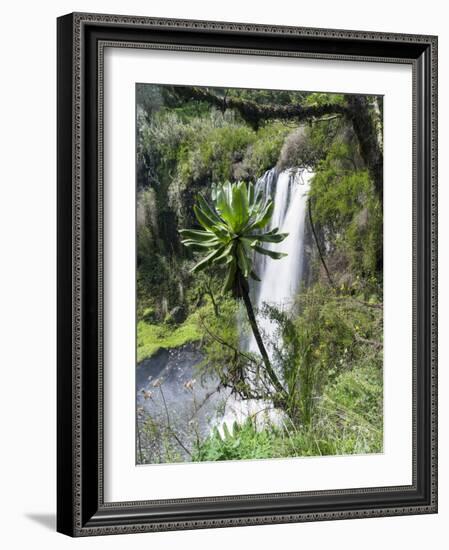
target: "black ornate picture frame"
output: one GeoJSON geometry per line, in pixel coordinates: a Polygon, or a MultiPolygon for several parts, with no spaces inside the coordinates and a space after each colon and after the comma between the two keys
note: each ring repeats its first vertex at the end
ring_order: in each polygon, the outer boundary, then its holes
{"type": "Polygon", "coordinates": [[[58,18],[58,169],[58,464],[57,531],[72,536],[80,536],[265,524],[430,513],[437,513],[437,38],[432,36],[258,25],[76,13],[58,18]],[[183,498],[168,500],[152,500],[112,503],[104,501],[103,452],[103,136],[103,57],[105,45],[127,48],[152,48],[261,56],[292,56],[308,58],[410,64],[413,71],[413,280],[413,400],[413,481],[412,485],[275,494],[239,495],[223,497],[183,498]]]}

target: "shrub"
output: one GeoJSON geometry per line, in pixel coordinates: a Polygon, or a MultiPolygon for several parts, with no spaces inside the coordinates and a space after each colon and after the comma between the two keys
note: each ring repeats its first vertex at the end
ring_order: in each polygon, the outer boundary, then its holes
{"type": "Polygon", "coordinates": [[[333,382],[327,386],[315,409],[310,425],[295,424],[288,419],[276,426],[266,423],[262,428],[256,424],[255,420],[250,418],[240,425],[234,422],[231,431],[226,424],[222,426],[222,434],[216,427],[209,437],[197,443],[192,457],[192,461],[206,461],[272,458],[299,456],[315,456],[378,453],[383,451],[383,423],[382,416],[383,394],[382,371],[367,364],[362,364],[349,371],[341,373],[333,382]]]}
{"type": "Polygon", "coordinates": [[[335,274],[337,279],[340,274],[347,278],[348,272],[351,276],[351,283],[367,294],[381,292],[381,279],[382,275],[379,271],[379,259],[382,254],[382,208],[367,170],[359,170],[346,166],[351,156],[351,147],[348,143],[339,142],[334,144],[326,159],[320,163],[312,182],[309,194],[314,223],[320,230],[324,239],[328,257],[331,261],[333,255],[338,261],[333,263],[345,265],[344,272],[335,274]]]}
{"type": "Polygon", "coordinates": [[[306,426],[311,425],[317,400],[326,385],[333,382],[341,373],[349,371],[369,356],[372,367],[381,370],[382,360],[382,309],[365,303],[357,298],[332,291],[328,286],[317,284],[300,292],[297,298],[296,312],[291,313],[280,311],[273,306],[265,305],[263,311],[277,327],[270,346],[274,351],[277,368],[281,370],[289,394],[289,405],[286,412],[294,422],[306,426]]]}

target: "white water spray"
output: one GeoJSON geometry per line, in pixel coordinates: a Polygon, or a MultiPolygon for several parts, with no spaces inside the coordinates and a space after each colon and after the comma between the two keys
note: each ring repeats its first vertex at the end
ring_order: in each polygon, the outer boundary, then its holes
{"type": "MultiPolygon", "coordinates": [[[[307,195],[313,174],[303,169],[279,171],[275,167],[265,173],[257,182],[256,187],[266,197],[270,196],[274,201],[273,215],[268,230],[278,228],[280,233],[289,233],[282,243],[264,244],[263,247],[288,254],[278,261],[261,254],[256,255],[255,269],[262,282],[251,281],[252,293],[255,297],[255,307],[260,311],[265,303],[287,311],[291,308],[302,280],[304,264],[304,232],[307,203],[307,195]]],[[[269,403],[257,399],[242,400],[232,395],[227,400],[224,414],[218,426],[219,431],[223,434],[223,425],[226,423],[231,432],[234,421],[240,424],[251,416],[257,424],[261,426],[267,421],[277,424],[282,423],[283,413],[270,407],[269,403]]],[[[265,316],[258,314],[258,324],[269,354],[273,353],[268,342],[274,338],[276,325],[265,316]]],[[[260,353],[253,335],[251,334],[249,342],[245,347],[251,352],[260,353]]]]}
{"type": "MultiPolygon", "coordinates": [[[[257,183],[257,187],[266,195],[270,195],[274,201],[274,209],[269,229],[278,228],[280,233],[289,233],[284,241],[262,246],[288,255],[278,261],[258,254],[256,270],[261,279],[261,283],[254,283],[256,298],[256,306],[259,311],[263,308],[264,303],[275,306],[284,311],[290,309],[301,283],[304,265],[304,231],[307,203],[307,195],[311,178],[313,174],[305,170],[284,170],[277,176],[274,168],[265,174],[257,183]]],[[[259,327],[266,342],[273,334],[275,327],[267,317],[259,315],[258,319],[259,327]]],[[[258,352],[257,344],[252,336],[248,349],[253,352],[258,352]]]]}

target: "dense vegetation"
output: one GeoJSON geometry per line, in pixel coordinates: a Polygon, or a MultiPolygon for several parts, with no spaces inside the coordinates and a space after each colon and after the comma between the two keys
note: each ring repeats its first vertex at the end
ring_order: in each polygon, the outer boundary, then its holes
{"type": "Polygon", "coordinates": [[[204,359],[197,367],[197,377],[213,376],[224,389],[243,400],[256,399],[282,410],[281,423],[253,417],[220,431],[214,428],[208,437],[196,436],[187,444],[172,426],[160,426],[152,417],[143,417],[139,424],[139,439],[163,438],[164,455],[148,456],[141,461],[173,461],[186,459],[186,452],[192,460],[217,460],[376,452],[382,451],[382,316],[382,98],[299,92],[208,89],[138,85],[137,158],[138,184],[137,225],[137,357],[139,363],[158,354],[158,350],[178,348],[189,343],[197,343],[204,359]],[[240,296],[222,292],[226,266],[214,263],[198,273],[191,270],[204,256],[198,248],[183,246],[179,229],[201,229],[194,211],[199,195],[209,204],[213,204],[213,184],[244,181],[253,183],[274,165],[282,169],[307,167],[314,172],[309,194],[307,226],[310,249],[310,274],[302,285],[291,311],[282,311],[269,303],[255,313],[269,318],[278,329],[265,344],[274,350],[273,364],[284,389],[282,395],[272,382],[267,384],[267,365],[262,353],[250,353],[241,349],[242,335],[255,328],[241,314],[240,296]]]}

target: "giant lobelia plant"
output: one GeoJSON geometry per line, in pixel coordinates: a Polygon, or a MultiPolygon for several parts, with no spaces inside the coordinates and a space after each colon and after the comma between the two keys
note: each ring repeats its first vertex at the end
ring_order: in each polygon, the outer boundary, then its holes
{"type": "Polygon", "coordinates": [[[253,258],[256,253],[268,256],[276,261],[286,255],[260,246],[264,243],[280,243],[287,237],[288,233],[280,233],[277,228],[264,232],[271,220],[274,204],[272,198],[264,198],[262,193],[257,193],[252,183],[247,184],[243,182],[233,183],[228,182],[222,185],[213,185],[211,194],[212,204],[208,203],[202,195],[198,195],[194,210],[197,219],[203,230],[187,229],[180,230],[183,239],[181,243],[197,252],[202,252],[205,256],[193,267],[192,272],[196,272],[211,266],[223,266],[226,272],[223,292],[231,292],[235,298],[243,300],[252,331],[264,363],[269,378],[277,392],[284,396],[285,391],[272,366],[260,333],[249,294],[249,277],[257,281],[261,281],[253,267],[253,258]]]}

